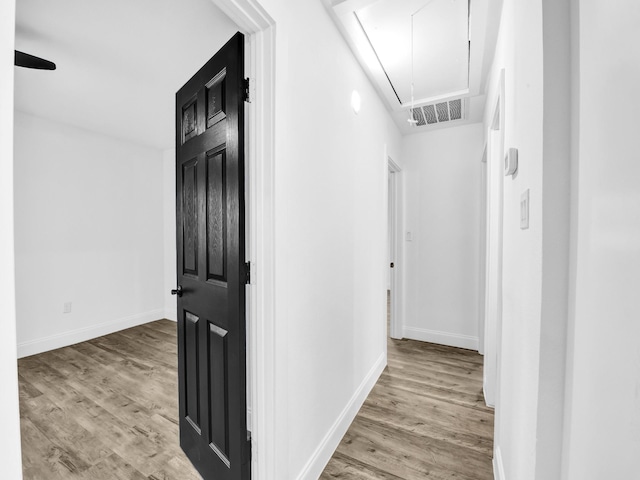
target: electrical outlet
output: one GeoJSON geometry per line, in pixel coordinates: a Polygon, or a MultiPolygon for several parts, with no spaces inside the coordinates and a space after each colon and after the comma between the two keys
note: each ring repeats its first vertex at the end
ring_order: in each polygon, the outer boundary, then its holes
{"type": "Polygon", "coordinates": [[[63,313],[71,313],[72,309],[72,302],[65,302],[63,306],[63,313]]]}

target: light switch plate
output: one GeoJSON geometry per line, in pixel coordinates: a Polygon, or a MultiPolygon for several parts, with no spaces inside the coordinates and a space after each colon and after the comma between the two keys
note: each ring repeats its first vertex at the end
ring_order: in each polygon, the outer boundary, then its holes
{"type": "Polygon", "coordinates": [[[406,241],[411,242],[412,240],[412,233],[411,231],[407,231],[406,234],[406,241]]]}
{"type": "Polygon", "coordinates": [[[522,193],[521,197],[520,206],[520,229],[529,229],[529,189],[528,189],[522,193]]]}

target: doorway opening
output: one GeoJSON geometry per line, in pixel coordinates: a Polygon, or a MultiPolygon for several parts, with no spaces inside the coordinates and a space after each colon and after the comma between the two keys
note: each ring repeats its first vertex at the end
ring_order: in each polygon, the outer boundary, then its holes
{"type": "MultiPolygon", "coordinates": [[[[249,332],[247,343],[247,360],[251,374],[249,381],[249,404],[251,408],[249,420],[251,427],[253,443],[263,445],[259,451],[253,452],[252,478],[273,478],[275,442],[272,437],[274,432],[272,411],[274,407],[273,370],[275,351],[273,329],[273,249],[273,158],[274,132],[273,128],[274,80],[274,22],[262,7],[251,2],[224,0],[212,0],[237,26],[247,37],[248,76],[252,79],[247,131],[250,139],[247,148],[247,191],[246,195],[249,239],[247,243],[247,258],[261,267],[252,271],[252,281],[248,289],[247,319],[249,332]]],[[[23,356],[29,354],[27,348],[59,348],[58,343],[65,335],[51,335],[43,341],[24,343],[23,356]]],[[[103,321],[95,331],[87,328],[74,333],[73,341],[79,342],[84,340],[83,335],[89,334],[96,336],[107,333],[108,328],[103,321]]],[[[145,313],[153,314],[154,319],[162,318],[164,311],[159,308],[145,313]]],[[[61,56],[52,55],[62,68],[64,60],[61,56]]],[[[141,215],[141,223],[148,221],[150,216],[141,215]]],[[[175,90],[167,97],[170,105],[175,90]]],[[[92,191],[107,183],[106,178],[92,191]]],[[[193,72],[189,71],[184,72],[186,78],[193,72]]],[[[75,202],[82,203],[82,198],[75,198],[75,202]]],[[[137,104],[135,100],[131,100],[132,107],[137,104]]],[[[93,117],[101,117],[93,111],[93,117]]],[[[89,69],[89,63],[82,68],[89,69]]],[[[142,317],[135,320],[142,323],[142,317]]],[[[127,316],[126,321],[134,321],[127,316]]]]}
{"type": "Polygon", "coordinates": [[[389,263],[387,289],[388,327],[387,325],[388,336],[395,339],[403,339],[403,326],[401,314],[402,300],[402,245],[401,241],[402,233],[402,198],[401,167],[388,156],[388,253],[389,263]]]}

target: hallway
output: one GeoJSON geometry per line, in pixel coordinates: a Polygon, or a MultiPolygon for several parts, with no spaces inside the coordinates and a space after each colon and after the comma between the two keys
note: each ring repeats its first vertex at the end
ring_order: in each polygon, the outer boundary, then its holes
{"type": "Polygon", "coordinates": [[[493,479],[492,460],[494,411],[485,406],[482,391],[482,356],[473,351],[416,341],[388,339],[388,365],[361,409],[322,475],[321,480],[340,479],[363,479],[408,480],[429,478],[436,479],[486,480],[493,479]]]}

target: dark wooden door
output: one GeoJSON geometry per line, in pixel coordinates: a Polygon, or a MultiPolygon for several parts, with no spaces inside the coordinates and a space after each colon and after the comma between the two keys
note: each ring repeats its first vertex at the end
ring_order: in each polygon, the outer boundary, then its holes
{"type": "Polygon", "coordinates": [[[245,296],[244,135],[244,36],[238,33],[180,89],[176,96],[177,136],[176,172],[177,190],[178,343],[180,442],[182,448],[205,480],[249,480],[250,450],[246,421],[246,353],[245,296]]]}

